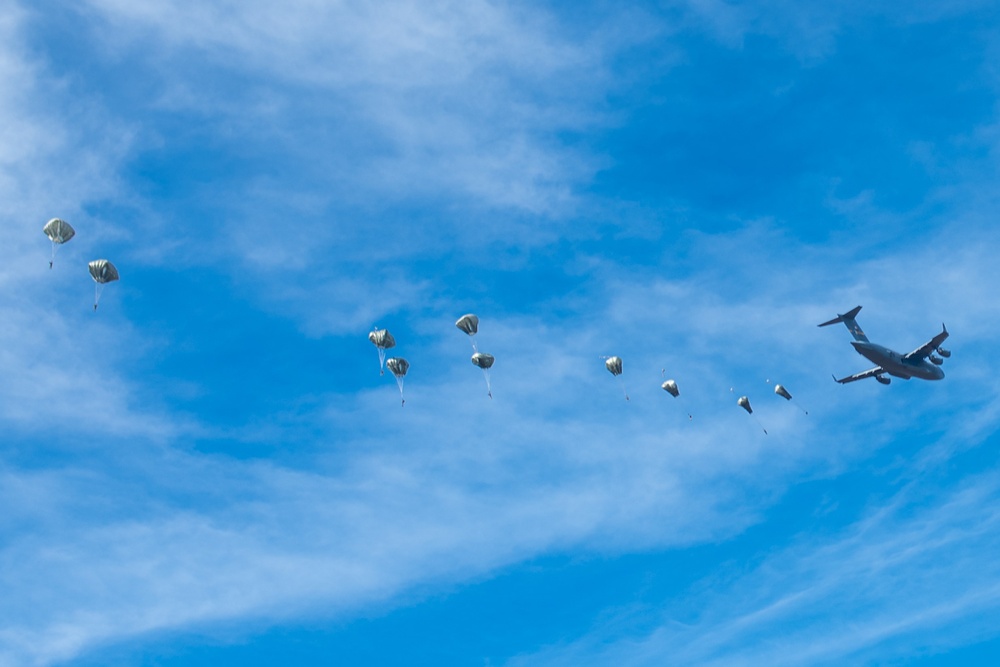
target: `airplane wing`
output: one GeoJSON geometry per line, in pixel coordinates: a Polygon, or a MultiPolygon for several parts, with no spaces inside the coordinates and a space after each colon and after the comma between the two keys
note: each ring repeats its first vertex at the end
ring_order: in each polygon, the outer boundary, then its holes
{"type": "Polygon", "coordinates": [[[853,382],[871,377],[873,377],[886,372],[882,367],[877,366],[877,367],[844,378],[838,379],[834,376],[835,381],[842,384],[853,382]]]}
{"type": "Polygon", "coordinates": [[[923,359],[927,357],[938,348],[949,335],[943,324],[942,331],[925,344],[909,353],[903,356],[903,360],[923,359]]]}

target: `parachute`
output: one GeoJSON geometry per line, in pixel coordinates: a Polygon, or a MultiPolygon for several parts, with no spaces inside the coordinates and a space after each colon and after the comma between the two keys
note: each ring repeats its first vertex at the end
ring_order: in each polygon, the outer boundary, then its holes
{"type": "Polygon", "coordinates": [[[403,379],[407,373],[410,364],[403,358],[392,357],[386,360],[385,365],[391,371],[395,377],[398,385],[401,397],[401,406],[406,404],[403,396],[403,379]]]}
{"type": "MultiPolygon", "coordinates": [[[[786,401],[792,401],[792,396],[782,384],[776,384],[774,388],[774,393],[786,399],[786,401]]],[[[808,415],[808,411],[801,406],[796,403],[793,404],[807,415],[808,415]]]]}
{"type": "Polygon", "coordinates": [[[464,315],[456,321],[455,326],[470,337],[474,352],[478,352],[475,339],[475,335],[478,331],[479,318],[474,314],[470,314],[464,315]]]}
{"type": "Polygon", "coordinates": [[[55,254],[57,246],[66,243],[75,236],[75,231],[69,223],[58,218],[53,218],[44,225],[43,231],[52,243],[52,252],[49,265],[51,270],[53,266],[55,254]]]}
{"type": "Polygon", "coordinates": [[[623,363],[621,358],[617,356],[606,357],[605,365],[608,371],[619,378],[619,382],[623,390],[626,400],[630,400],[624,385],[624,381],[621,376],[623,371],[623,363]]]}
{"type": "MultiPolygon", "coordinates": [[[[737,404],[745,410],[753,417],[753,410],[751,406],[750,402],[747,396],[743,395],[737,400],[737,404]]],[[[758,419],[755,416],[754,419],[762,429],[766,435],[767,434],[766,430],[758,419]]]]}
{"type": "Polygon", "coordinates": [[[95,295],[94,310],[96,311],[98,307],[98,302],[105,285],[108,283],[119,280],[119,274],[115,266],[109,261],[105,259],[100,259],[89,262],[89,270],[92,277],[95,282],[95,295]]]}
{"type": "Polygon", "coordinates": [[[487,384],[488,392],[488,396],[492,398],[489,370],[494,363],[495,359],[492,355],[485,353],[477,352],[472,355],[471,359],[472,363],[482,369],[487,384]]]}
{"type": "Polygon", "coordinates": [[[378,348],[378,352],[380,364],[380,375],[384,375],[385,354],[387,349],[395,347],[395,341],[392,335],[385,329],[380,329],[376,328],[368,334],[369,340],[378,348]]]}
{"type": "MultiPolygon", "coordinates": [[[[661,388],[674,397],[679,398],[679,388],[676,382],[672,379],[668,379],[661,384],[661,388]]],[[[665,376],[665,369],[661,369],[661,376],[665,376]]],[[[688,414],[689,420],[693,418],[689,412],[688,414]]]]}
{"type": "Polygon", "coordinates": [[[613,356],[606,359],[605,363],[607,370],[617,377],[623,373],[623,363],[621,358],[617,356],[613,356]]]}

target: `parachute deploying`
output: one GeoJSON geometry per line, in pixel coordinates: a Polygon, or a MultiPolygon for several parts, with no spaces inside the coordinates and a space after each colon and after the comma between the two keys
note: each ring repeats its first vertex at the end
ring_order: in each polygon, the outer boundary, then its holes
{"type": "Polygon", "coordinates": [[[470,313],[462,316],[456,321],[455,326],[469,336],[474,352],[478,352],[478,351],[475,339],[475,335],[478,331],[479,318],[474,314],[470,313]]]}
{"type": "MultiPolygon", "coordinates": [[[[792,401],[792,396],[782,384],[776,384],[774,388],[774,393],[784,398],[788,401],[792,401]]],[[[808,416],[808,411],[807,411],[796,403],[794,404],[808,416]]]]}
{"type": "MultiPolygon", "coordinates": [[[[753,417],[753,410],[751,406],[750,402],[747,396],[743,395],[737,400],[737,404],[745,410],[753,417]]],[[[766,436],[767,431],[755,416],[754,419],[762,429],[766,436]]]]}
{"type": "Polygon", "coordinates": [[[384,375],[385,354],[387,350],[395,346],[395,341],[392,335],[385,329],[379,329],[376,327],[368,336],[369,340],[378,348],[378,352],[380,365],[380,375],[384,375]]]}
{"type": "Polygon", "coordinates": [[[625,387],[623,379],[621,376],[623,371],[623,363],[621,358],[617,356],[606,357],[605,365],[608,371],[613,375],[619,378],[619,382],[623,390],[626,400],[630,400],[625,387]]]}
{"type": "Polygon", "coordinates": [[[391,371],[395,377],[398,385],[401,397],[401,406],[406,404],[403,396],[403,379],[407,373],[410,364],[403,358],[392,357],[386,360],[385,365],[391,371]]]}
{"type": "MultiPolygon", "coordinates": [[[[672,379],[668,379],[661,384],[661,388],[674,397],[679,398],[679,388],[676,382],[672,379]]],[[[665,369],[661,369],[661,376],[665,375],[665,369]]],[[[689,412],[688,414],[689,420],[693,418],[689,412]]]]}
{"type": "Polygon", "coordinates": [[[472,363],[482,369],[487,384],[488,392],[488,396],[492,398],[489,370],[494,363],[495,359],[491,354],[477,352],[472,355],[471,359],[472,363]]]}
{"type": "Polygon", "coordinates": [[[43,227],[43,231],[52,243],[52,251],[49,265],[51,270],[53,266],[55,254],[57,246],[65,243],[74,237],[75,231],[69,223],[58,218],[53,218],[43,227]]]}
{"type": "Polygon", "coordinates": [[[95,295],[94,310],[97,310],[100,296],[106,284],[112,282],[119,280],[119,274],[115,266],[109,261],[105,259],[100,259],[89,262],[89,270],[92,277],[95,282],[95,295]]]}

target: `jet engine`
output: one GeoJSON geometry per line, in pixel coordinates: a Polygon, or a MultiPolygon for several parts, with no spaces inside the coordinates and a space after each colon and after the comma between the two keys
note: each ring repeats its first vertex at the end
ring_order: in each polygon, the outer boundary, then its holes
{"type": "Polygon", "coordinates": [[[891,379],[887,377],[885,377],[881,375],[876,375],[875,378],[878,382],[884,385],[888,385],[891,383],[891,379]]]}
{"type": "Polygon", "coordinates": [[[943,364],[944,360],[932,354],[928,356],[928,358],[932,363],[939,366],[943,364]]]}
{"type": "Polygon", "coordinates": [[[940,357],[948,358],[951,356],[951,352],[949,350],[942,348],[938,347],[940,348],[937,348],[937,352],[942,356],[940,357]]]}

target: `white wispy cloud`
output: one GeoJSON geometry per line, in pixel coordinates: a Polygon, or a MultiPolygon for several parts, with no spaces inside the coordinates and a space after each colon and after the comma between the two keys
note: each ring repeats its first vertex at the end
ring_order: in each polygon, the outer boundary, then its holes
{"type": "MultiPolygon", "coordinates": [[[[768,438],[755,431],[727,394],[726,359],[690,360],[677,355],[677,369],[705,371],[678,377],[697,419],[689,423],[658,387],[658,346],[645,337],[622,336],[623,324],[643,313],[642,331],[683,330],[673,313],[648,314],[664,287],[617,283],[594,323],[548,323],[532,316],[494,320],[484,313],[479,344],[497,354],[493,401],[486,400],[479,371],[468,363],[469,342],[450,325],[410,346],[414,363],[406,409],[397,407],[392,384],[353,395],[330,395],[316,416],[318,442],[329,452],[308,457],[310,472],[282,465],[143,448],[142,457],[101,450],[85,472],[52,470],[45,483],[64,489],[50,515],[57,519],[7,543],[4,576],[10,609],[44,589],[60,601],[36,605],[34,615],[7,624],[7,662],[47,664],[126,637],[209,622],[247,618],[284,619],[318,609],[343,614],[390,599],[421,585],[462,581],[541,554],[577,550],[617,553],[724,540],[763,518],[765,510],[797,479],[835,474],[844,460],[862,460],[870,450],[843,446],[841,432],[826,428],[851,410],[861,422],[882,420],[877,409],[861,409],[865,400],[824,380],[823,404],[808,419],[763,395],[757,408],[773,432],[768,438]],[[128,511],[82,518],[68,507],[88,508],[93,486],[102,485],[109,498],[128,498],[128,511]],[[625,403],[598,355],[623,348],[633,401],[625,403]],[[100,471],[109,464],[131,484],[123,485],[100,471]]],[[[741,335],[712,324],[716,318],[693,305],[685,315],[686,328],[718,349],[741,335]]],[[[678,303],[705,304],[718,289],[710,280],[706,285],[671,287],[678,303]]],[[[774,322],[763,315],[740,321],[747,340],[765,340],[774,322]]],[[[12,489],[33,483],[26,471],[10,470],[7,476],[12,489]]],[[[775,314],[799,328],[792,303],[775,314]]],[[[812,355],[796,350],[789,363],[808,367],[812,355]]],[[[10,520],[25,523],[34,510],[18,506],[10,520]]],[[[266,437],[282,441],[280,423],[266,437]]],[[[967,363],[974,363],[976,346],[969,346],[967,363]]],[[[729,264],[738,275],[752,269],[729,264]]],[[[776,306],[762,298],[761,312],[776,306]]],[[[904,263],[908,253],[887,260],[904,263]]],[[[794,608],[795,597],[778,606],[794,608]]]]}
{"type": "Polygon", "coordinates": [[[661,625],[648,636],[610,639],[602,634],[531,656],[512,660],[509,664],[660,664],[666,655],[676,664],[729,665],[778,664],[840,664],[845,660],[865,662],[891,657],[902,650],[907,654],[937,651],[989,636],[1000,607],[1000,575],[989,555],[996,549],[998,517],[994,507],[998,488],[996,472],[964,478],[955,490],[929,492],[923,488],[932,477],[912,483],[883,506],[870,508],[868,515],[830,540],[807,539],[767,557],[758,567],[731,583],[721,580],[688,597],[666,603],[661,625]]]}
{"type": "Polygon", "coordinates": [[[126,323],[115,316],[113,304],[98,320],[91,311],[94,287],[87,270],[87,261],[113,254],[124,234],[120,223],[90,211],[123,192],[118,171],[128,152],[132,128],[122,124],[91,98],[77,96],[79,82],[55,76],[24,40],[24,27],[30,15],[15,3],[6,3],[0,25],[0,76],[5,92],[0,103],[0,204],[0,244],[4,249],[4,260],[0,268],[0,284],[7,296],[0,306],[0,365],[7,380],[0,389],[0,411],[8,423],[22,429],[57,430],[70,423],[82,433],[163,434],[172,430],[163,420],[137,414],[130,408],[129,389],[133,384],[114,372],[106,372],[106,362],[122,358],[121,342],[135,350],[144,345],[126,323]],[[48,268],[49,243],[40,229],[52,216],[67,219],[77,228],[77,237],[58,249],[53,270],[48,268]]]}
{"type": "Polygon", "coordinates": [[[136,5],[110,0],[89,3],[111,55],[138,55],[162,81],[160,104],[168,108],[194,108],[222,133],[231,132],[278,145],[287,140],[283,153],[319,164],[309,172],[328,184],[337,197],[357,201],[376,196],[389,201],[416,196],[437,199],[442,191],[473,201],[533,212],[556,212],[570,204],[573,187],[590,176],[600,162],[556,139],[556,134],[578,132],[601,122],[601,96],[612,85],[601,59],[607,47],[598,36],[565,35],[546,13],[524,6],[476,2],[417,3],[403,0],[359,6],[342,3],[197,3],[167,0],[136,5]],[[249,86],[237,89],[225,80],[245,76],[249,86]],[[302,135],[311,135],[313,145],[302,144],[302,135]]]}
{"type": "MultiPolygon", "coordinates": [[[[935,250],[906,245],[878,255],[849,244],[835,253],[844,266],[830,266],[824,248],[803,247],[764,224],[695,241],[685,278],[632,273],[610,257],[579,257],[593,277],[577,293],[551,298],[559,318],[535,312],[484,318],[481,342],[497,355],[494,402],[485,399],[481,375],[468,361],[468,344],[449,322],[465,308],[431,281],[414,280],[405,267],[355,276],[379,242],[336,253],[337,242],[356,237],[344,215],[354,212],[378,234],[415,224],[412,219],[385,221],[382,208],[354,203],[335,224],[290,230],[286,206],[311,221],[330,205],[311,182],[300,189],[274,176],[229,182],[230,196],[217,210],[249,284],[282,279],[269,295],[311,335],[365,330],[391,313],[406,313],[420,341],[405,342],[413,364],[406,409],[399,409],[390,379],[380,388],[314,397],[309,452],[270,463],[197,453],[197,441],[213,427],[137,399],[158,390],[133,364],[163,341],[110,308],[101,320],[45,310],[46,257],[31,260],[45,215],[10,236],[20,257],[3,284],[32,302],[6,307],[0,367],[13,381],[2,395],[6,425],[49,421],[52,396],[72,396],[60,413],[89,448],[57,463],[5,464],[2,487],[8,498],[0,577],[4,587],[2,649],[6,664],[52,664],[114,641],[214,621],[264,617],[268,623],[317,610],[346,614],[429,583],[464,581],[540,554],[572,549],[607,553],[668,548],[727,539],[758,520],[792,483],[836,473],[882,442],[846,443],[833,426],[849,413],[860,426],[899,427],[909,400],[931,406],[932,399],[869,387],[835,394],[826,368],[859,361],[843,340],[813,325],[863,300],[886,342],[924,336],[929,311],[968,333],[953,367],[967,369],[989,358],[998,316],[988,243],[954,233],[935,250]],[[817,404],[808,420],[770,396],[755,405],[773,434],[765,438],[733,404],[730,385],[760,386],[778,363],[817,404]],[[633,399],[626,405],[599,358],[621,353],[633,399]],[[658,386],[661,366],[676,374],[693,421],[658,386]],[[957,267],[935,261],[944,253],[964,260],[957,267]],[[49,350],[73,350],[71,362],[49,350]],[[28,339],[40,321],[46,335],[28,339]]],[[[333,158],[338,196],[433,199],[440,190],[486,201],[483,209],[540,213],[542,223],[572,210],[572,189],[592,174],[599,160],[551,137],[600,123],[600,97],[608,88],[600,44],[576,44],[541,13],[487,3],[388,3],[374,9],[327,3],[265,4],[94,1],[86,18],[104,27],[109,59],[148,54],[144,69],[163,78],[156,110],[204,113],[214,131],[234,121],[237,141],[275,121],[262,145],[277,140],[310,113],[285,115],[302,93],[316,115],[341,107],[321,152],[350,147],[333,158]],[[229,87],[216,96],[193,74],[203,62],[224,72],[229,87]],[[357,166],[348,135],[358,131],[374,145],[357,166]],[[247,90],[234,90],[233,73],[251,79],[247,90]]],[[[3,52],[11,128],[11,196],[39,184],[10,214],[25,220],[59,191],[86,222],[86,204],[115,194],[140,209],[146,204],[114,177],[122,172],[118,119],[91,97],[96,113],[81,125],[44,111],[46,69],[9,45],[3,52]],[[52,177],[75,154],[92,155],[67,176],[52,177]]],[[[975,519],[950,540],[925,547],[934,559],[958,544],[988,547],[995,479],[987,478],[919,515],[925,527],[880,514],[821,556],[887,558],[969,508],[975,519]],[[859,534],[902,525],[911,529],[859,546],[859,534]]],[[[778,574],[761,570],[756,602],[717,618],[718,640],[733,642],[814,600],[800,582],[831,592],[835,574],[866,585],[873,575],[856,561],[830,573],[808,545],[775,557],[800,575],[786,597],[760,594],[778,574]]],[[[287,425],[274,415],[257,415],[237,437],[284,445],[287,425]]],[[[512,228],[450,222],[429,231],[459,245],[512,228]]],[[[959,581],[956,614],[993,604],[959,581]]],[[[184,236],[205,226],[202,219],[178,223],[181,248],[218,257],[184,236]]],[[[428,247],[405,236],[378,258],[388,261],[428,247]]],[[[93,219],[96,238],[114,240],[134,226],[93,219]]],[[[928,412],[943,427],[965,423],[982,400],[951,416],[928,412]]],[[[689,657],[713,656],[695,635],[683,635],[689,657]]],[[[971,391],[992,386],[981,374],[959,369],[971,391]]],[[[83,233],[66,254],[100,247],[83,233]]],[[[995,426],[996,412],[980,411],[979,433],[995,426]]],[[[893,633],[872,616],[873,642],[893,633]]],[[[538,243],[529,222],[513,242],[538,243]]],[[[128,255],[154,264],[157,252],[135,249],[128,255]]],[[[125,117],[149,134],[142,111],[125,117]]],[[[21,24],[9,18],[11,45],[21,24]]],[[[52,296],[63,310],[77,300],[52,296]]],[[[813,637],[804,631],[799,656],[813,637]]]]}

